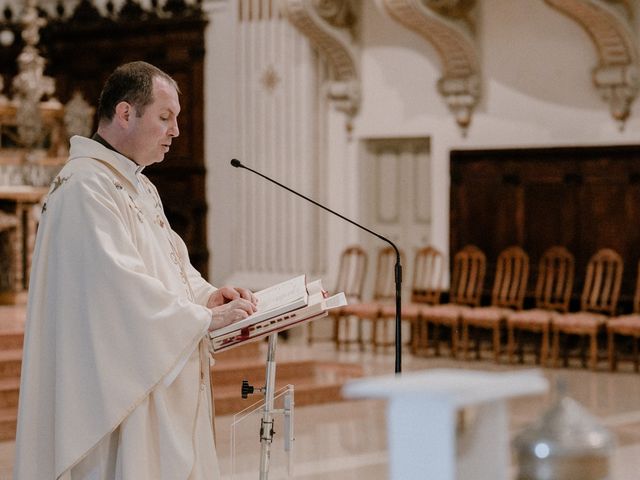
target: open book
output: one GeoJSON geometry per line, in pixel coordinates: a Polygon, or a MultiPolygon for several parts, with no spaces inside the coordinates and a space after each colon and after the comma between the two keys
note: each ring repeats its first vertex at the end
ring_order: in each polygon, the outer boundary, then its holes
{"type": "Polygon", "coordinates": [[[346,299],[343,293],[339,293],[330,297],[323,288],[320,279],[307,284],[305,275],[300,275],[284,282],[277,284],[255,293],[258,299],[257,312],[244,319],[210,333],[211,344],[214,352],[218,352],[248,341],[256,340],[272,333],[287,330],[293,326],[326,316],[329,309],[346,305],[346,299]]]}

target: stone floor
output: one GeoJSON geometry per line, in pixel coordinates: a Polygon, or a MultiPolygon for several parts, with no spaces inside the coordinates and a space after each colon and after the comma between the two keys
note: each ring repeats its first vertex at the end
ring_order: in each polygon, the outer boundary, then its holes
{"type": "MultiPolygon", "coordinates": [[[[295,410],[295,439],[291,463],[292,473],[291,478],[312,480],[339,479],[354,479],[380,480],[388,478],[385,421],[385,405],[383,401],[365,400],[300,407],[295,410]]],[[[544,374],[553,386],[561,378],[567,382],[569,395],[584,406],[615,434],[617,445],[612,461],[612,480],[630,480],[639,478],[640,466],[640,374],[632,373],[629,368],[621,372],[591,371],[576,367],[568,369],[544,369],[544,374]]],[[[366,376],[392,373],[394,369],[394,356],[392,352],[380,353],[349,351],[336,352],[330,343],[315,344],[311,347],[287,344],[281,340],[278,346],[277,359],[308,358],[359,363],[363,366],[366,376]]],[[[237,448],[235,479],[258,479],[260,447],[258,435],[260,418],[256,415],[250,415],[236,427],[235,439],[237,448]]],[[[437,368],[459,368],[498,371],[533,367],[498,365],[489,360],[465,362],[442,358],[419,358],[403,353],[403,372],[437,368]]],[[[509,405],[511,432],[515,433],[540,415],[549,404],[550,395],[512,400],[509,405]]],[[[231,434],[234,416],[217,416],[216,425],[219,456],[225,479],[231,478],[231,434]]],[[[286,478],[288,462],[283,450],[282,440],[283,426],[277,422],[269,479],[286,478]]],[[[0,446],[0,480],[10,479],[14,448],[13,442],[2,442],[0,446]]]]}

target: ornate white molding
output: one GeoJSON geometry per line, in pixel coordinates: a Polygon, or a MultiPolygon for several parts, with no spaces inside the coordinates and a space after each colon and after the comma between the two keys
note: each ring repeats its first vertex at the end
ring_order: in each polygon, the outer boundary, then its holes
{"type": "Polygon", "coordinates": [[[640,88],[638,39],[632,27],[633,11],[633,3],[627,0],[544,0],[547,4],[568,16],[586,30],[596,47],[600,61],[592,72],[593,83],[609,106],[612,117],[618,122],[622,131],[630,112],[630,107],[637,95],[640,88]]]}
{"type": "Polygon", "coordinates": [[[283,0],[283,12],[291,23],[304,35],[310,40],[312,44],[328,62],[331,72],[331,79],[327,89],[329,98],[334,101],[337,108],[351,116],[356,114],[360,105],[360,78],[358,64],[358,49],[354,40],[356,36],[355,29],[356,15],[360,5],[359,0],[283,0]]]}
{"type": "Polygon", "coordinates": [[[383,0],[387,10],[397,21],[420,35],[433,45],[440,57],[443,64],[443,76],[439,79],[437,87],[454,116],[464,135],[470,124],[473,112],[479,101],[481,93],[480,63],[474,30],[473,11],[476,0],[383,0]]]}

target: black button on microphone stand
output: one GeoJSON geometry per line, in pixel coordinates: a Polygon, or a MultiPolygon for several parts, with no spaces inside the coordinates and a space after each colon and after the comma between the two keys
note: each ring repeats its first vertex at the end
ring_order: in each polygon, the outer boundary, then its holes
{"type": "Polygon", "coordinates": [[[261,173],[246,166],[236,159],[232,159],[230,163],[233,167],[245,169],[263,178],[321,208],[328,212],[373,235],[391,245],[396,254],[395,273],[395,300],[396,306],[395,329],[395,374],[401,373],[401,352],[402,348],[401,333],[401,290],[402,276],[401,257],[398,249],[392,241],[385,237],[365,227],[335,211],[296,191],[261,173]]]}

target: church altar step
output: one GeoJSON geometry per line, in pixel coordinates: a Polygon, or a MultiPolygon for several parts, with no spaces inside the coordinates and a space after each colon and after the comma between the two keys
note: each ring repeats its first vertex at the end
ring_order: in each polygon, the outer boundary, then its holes
{"type": "MultiPolygon", "coordinates": [[[[334,362],[322,362],[311,360],[290,360],[277,362],[276,373],[276,391],[289,384],[293,384],[295,389],[295,404],[299,406],[342,401],[341,389],[346,380],[363,376],[362,367],[358,365],[334,362]]],[[[241,399],[241,386],[243,378],[256,388],[264,387],[265,377],[265,359],[248,359],[244,361],[226,362],[217,362],[212,369],[212,378],[216,415],[235,414],[263,398],[261,394],[250,395],[248,399],[241,399]]]]}
{"type": "MultiPolygon", "coordinates": [[[[265,345],[258,341],[217,355],[212,370],[216,415],[234,414],[260,400],[260,395],[251,396],[246,400],[242,400],[240,391],[242,380],[246,379],[257,388],[264,386],[265,374],[265,345]]],[[[299,406],[343,400],[340,393],[343,382],[351,378],[362,376],[362,369],[361,365],[332,362],[320,362],[308,359],[296,360],[279,360],[277,354],[276,383],[277,390],[289,383],[295,385],[295,404],[299,406]]],[[[24,308],[0,306],[0,441],[11,440],[15,438],[22,357],[24,308]]]]}
{"type": "MultiPolygon", "coordinates": [[[[286,358],[286,344],[280,342],[276,354],[276,391],[289,384],[293,384],[295,389],[295,402],[296,406],[342,401],[341,388],[346,381],[363,375],[362,366],[357,364],[314,360],[299,352],[295,352],[292,358],[286,358]]],[[[264,386],[266,370],[266,344],[261,342],[253,342],[216,355],[211,374],[216,411],[217,415],[234,414],[263,399],[261,394],[252,395],[247,399],[241,399],[241,390],[242,380],[246,380],[257,389],[264,386]]]]}

